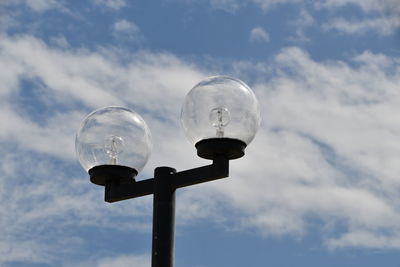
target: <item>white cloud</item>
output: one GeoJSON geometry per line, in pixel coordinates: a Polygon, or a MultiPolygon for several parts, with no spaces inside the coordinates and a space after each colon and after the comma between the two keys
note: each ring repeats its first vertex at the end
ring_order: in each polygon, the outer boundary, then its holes
{"type": "Polygon", "coordinates": [[[9,242],[3,242],[0,238],[0,252],[1,260],[0,262],[4,263],[11,262],[16,261],[14,262],[19,262],[42,263],[46,262],[47,259],[43,259],[43,252],[45,248],[34,241],[20,241],[17,245],[13,242],[7,243],[9,242]]]}
{"type": "Polygon", "coordinates": [[[310,41],[310,40],[306,35],[306,30],[313,25],[315,21],[313,16],[304,8],[300,10],[298,18],[294,20],[290,23],[293,28],[295,28],[295,34],[289,38],[291,40],[297,42],[301,42],[310,41]]]}
{"type": "MultiPolygon", "coordinates": [[[[140,53],[135,55],[118,55],[111,51],[95,52],[79,49],[51,47],[39,40],[30,36],[9,37],[1,35],[0,48],[0,65],[5,71],[1,71],[1,107],[0,116],[4,123],[0,124],[0,142],[4,156],[1,164],[0,189],[0,198],[3,204],[0,210],[0,228],[5,229],[0,238],[0,246],[7,246],[6,250],[0,250],[0,262],[22,261],[46,263],[52,265],[60,255],[56,249],[66,245],[53,240],[65,240],[52,233],[56,224],[59,230],[64,227],[70,229],[81,226],[102,227],[106,228],[113,225],[112,221],[128,218],[122,227],[126,229],[149,231],[150,202],[151,198],[141,198],[133,203],[114,205],[106,205],[103,201],[103,191],[99,188],[90,185],[83,171],[79,174],[83,177],[64,177],[65,173],[59,170],[61,164],[53,162],[48,158],[70,164],[66,171],[72,167],[80,169],[74,155],[74,135],[81,121],[89,111],[102,106],[111,105],[122,105],[138,110],[147,120],[153,129],[160,129],[165,134],[154,139],[155,144],[162,143],[163,138],[170,136],[172,145],[180,137],[176,133],[177,123],[168,128],[170,116],[178,117],[180,107],[173,103],[181,102],[187,89],[201,79],[203,75],[195,69],[172,55],[140,53]],[[128,56],[132,59],[130,64],[121,64],[117,62],[116,57],[126,60],[128,56]],[[156,120],[152,119],[154,114],[159,114],[156,120]],[[25,242],[27,247],[17,246],[25,242]],[[117,95],[125,95],[121,100],[117,95]],[[53,255],[50,259],[45,255],[53,255]],[[43,110],[35,111],[38,107],[43,110]]],[[[66,255],[84,244],[84,240],[78,237],[78,244],[68,245],[71,250],[66,251],[62,249],[66,255]]],[[[150,177],[153,171],[145,170],[142,175],[150,177]]],[[[167,150],[157,155],[167,158],[167,150]]],[[[149,162],[149,169],[159,163],[149,162]]],[[[182,152],[182,162],[188,161],[182,152]]],[[[180,149],[185,150],[185,146],[180,145],[180,149]]],[[[171,160],[175,163],[176,157],[171,160]]]]}
{"type": "Polygon", "coordinates": [[[263,28],[259,26],[253,28],[250,33],[250,41],[255,42],[269,42],[270,40],[269,34],[263,28]]]}
{"type": "Polygon", "coordinates": [[[239,9],[240,8],[245,6],[250,3],[250,4],[254,4],[260,7],[265,10],[275,7],[282,4],[287,4],[300,3],[304,0],[250,0],[246,1],[232,0],[209,0],[212,7],[216,9],[221,9],[229,12],[233,12],[239,9]]]}
{"type": "MultiPolygon", "coordinates": [[[[263,92],[270,92],[266,97],[264,119],[266,126],[279,131],[266,133],[280,146],[290,145],[287,149],[282,148],[283,152],[290,151],[289,155],[278,153],[276,160],[283,161],[287,168],[297,170],[286,178],[278,171],[269,176],[280,180],[289,179],[289,184],[277,182],[266,182],[280,194],[274,196],[279,200],[273,200],[274,194],[269,192],[268,201],[286,203],[294,202],[285,208],[276,203],[280,211],[287,210],[289,214],[305,209],[306,213],[318,214],[323,218],[344,220],[349,224],[349,232],[367,228],[373,232],[379,229],[391,229],[394,239],[398,239],[396,223],[400,220],[396,205],[391,201],[397,194],[393,188],[399,188],[399,183],[396,178],[399,169],[394,162],[399,159],[399,146],[395,142],[400,129],[392,118],[398,111],[399,98],[396,87],[400,77],[398,70],[391,74],[390,69],[397,65],[396,61],[380,55],[364,54],[354,59],[360,64],[358,68],[352,68],[342,62],[316,63],[303,52],[297,49],[287,49],[277,56],[274,63],[281,74],[265,86],[263,92]],[[316,198],[320,204],[311,204],[316,198]],[[312,190],[309,186],[315,183],[316,187],[312,190]],[[382,198],[380,194],[387,194],[388,198],[382,198]],[[291,182],[299,184],[292,188],[291,182]],[[386,186],[380,187],[381,183],[386,186]]],[[[263,162],[270,162],[272,166],[276,166],[277,162],[270,158],[265,158],[263,162]]],[[[267,150],[278,152],[268,143],[267,150]]]]}
{"type": "Polygon", "coordinates": [[[51,43],[61,48],[63,48],[65,49],[70,47],[70,45],[68,41],[65,37],[66,36],[60,35],[57,36],[52,38],[51,39],[51,43]]]}
{"type": "Polygon", "coordinates": [[[56,0],[26,0],[26,4],[33,10],[37,12],[41,12],[49,10],[55,8],[59,8],[63,6],[56,0]]]}
{"type": "Polygon", "coordinates": [[[22,15],[20,6],[25,6],[34,12],[40,14],[52,10],[58,10],[68,14],[69,11],[60,1],[56,0],[0,0],[0,32],[4,32],[11,29],[16,28],[20,25],[19,19],[22,15]]]}
{"type": "Polygon", "coordinates": [[[139,30],[137,26],[132,22],[130,22],[126,20],[122,19],[123,20],[118,20],[114,25],[114,30],[120,32],[127,32],[125,31],[131,32],[135,32],[139,30]]]}
{"type": "Polygon", "coordinates": [[[400,96],[397,89],[400,78],[399,60],[382,55],[366,52],[353,58],[352,65],[341,61],[315,62],[303,51],[297,48],[290,48],[284,50],[263,68],[258,67],[252,70],[266,71],[272,79],[262,80],[254,87],[261,101],[264,125],[260,133],[249,147],[245,158],[232,163],[231,179],[207,185],[201,192],[191,191],[187,193],[189,200],[198,196],[200,203],[205,203],[205,218],[215,214],[217,220],[229,224],[229,217],[220,218],[221,211],[210,209],[209,198],[216,202],[215,206],[226,206],[230,202],[236,217],[241,223],[240,227],[255,227],[266,236],[292,234],[300,237],[308,233],[308,218],[316,216],[324,222],[327,228],[318,230],[325,231],[325,244],[333,248],[352,246],[360,247],[399,248],[400,237],[398,224],[400,220],[397,198],[400,183],[397,178],[400,171],[397,163],[400,159],[400,147],[397,141],[400,131],[398,119],[400,96]],[[368,238],[359,237],[358,232],[368,233],[368,238]],[[345,226],[344,230],[338,231],[336,225],[345,226]],[[238,208],[242,216],[238,217],[238,208]]]}
{"type": "Polygon", "coordinates": [[[249,0],[245,1],[231,0],[210,0],[211,6],[216,9],[221,9],[230,12],[235,12],[247,5],[252,4],[257,6],[266,11],[276,8],[284,4],[291,5],[300,9],[299,18],[289,21],[289,24],[296,27],[296,35],[290,38],[294,41],[309,41],[308,37],[304,34],[305,29],[314,24],[315,19],[312,13],[317,13],[328,10],[332,11],[328,18],[328,23],[321,22],[324,30],[336,30],[346,34],[364,34],[371,31],[382,35],[393,35],[400,26],[400,6],[397,0],[386,0],[382,1],[366,0],[321,0],[315,1],[310,5],[306,0],[249,0]],[[363,12],[357,19],[353,18],[341,17],[340,9],[349,6],[356,6],[363,12]]]}
{"type": "Polygon", "coordinates": [[[128,37],[129,39],[138,38],[140,33],[140,29],[135,23],[122,19],[120,20],[116,21],[113,26],[114,34],[117,37],[128,37]]]}
{"type": "Polygon", "coordinates": [[[93,0],[94,4],[101,6],[104,6],[113,9],[118,10],[126,6],[127,4],[125,0],[93,0]]]}
{"type": "Polygon", "coordinates": [[[124,267],[128,266],[143,267],[147,267],[151,265],[150,258],[151,260],[151,256],[149,255],[138,256],[134,255],[121,255],[123,256],[119,256],[112,258],[107,258],[99,260],[96,266],[101,267],[124,267]]]}
{"type": "Polygon", "coordinates": [[[282,4],[293,4],[300,3],[304,0],[250,0],[254,3],[258,5],[263,9],[265,10],[276,6],[282,4]]]}
{"type": "Polygon", "coordinates": [[[314,4],[318,7],[331,8],[335,8],[342,7],[350,5],[357,6],[363,10],[365,12],[369,13],[378,11],[382,11],[384,12],[388,11],[395,12],[400,11],[400,8],[397,0],[383,0],[378,2],[373,0],[322,0],[320,1],[316,1],[314,4]]]}
{"type": "MultiPolygon", "coordinates": [[[[323,242],[332,247],[360,246],[367,247],[399,248],[400,203],[397,196],[400,188],[399,173],[400,147],[398,143],[400,125],[396,114],[400,113],[400,96],[398,92],[400,81],[399,59],[367,52],[355,56],[349,61],[315,61],[300,48],[286,48],[269,61],[255,64],[236,62],[234,72],[241,77],[250,72],[258,78],[253,87],[262,107],[263,126],[255,140],[246,150],[247,156],[231,164],[231,178],[187,189],[180,195],[177,215],[183,223],[200,218],[217,221],[226,227],[237,229],[247,228],[256,229],[265,235],[307,235],[310,217],[317,217],[323,225],[318,231],[328,231],[323,242]],[[232,221],[230,211],[235,214],[236,221],[232,221]]],[[[0,164],[0,201],[0,228],[5,229],[0,238],[0,247],[7,247],[0,256],[3,262],[19,259],[30,261],[49,255],[44,261],[50,265],[64,256],[57,253],[59,247],[70,247],[69,256],[87,241],[77,236],[66,241],[75,246],[51,242],[57,240],[60,229],[85,226],[113,229],[113,220],[125,218],[122,229],[149,231],[151,208],[150,198],[138,199],[127,204],[105,205],[102,201],[102,190],[77,177],[84,174],[73,171],[72,177],[63,177],[79,167],[74,158],[74,134],[80,122],[90,110],[107,105],[122,105],[137,111],[145,118],[153,132],[155,152],[140,178],[152,176],[152,168],[161,165],[173,166],[179,170],[202,165],[204,161],[196,158],[195,150],[185,139],[179,125],[180,104],[191,87],[209,74],[198,66],[170,54],[145,52],[129,54],[112,50],[92,51],[80,49],[53,47],[31,36],[13,37],[2,35],[0,43],[1,112],[0,137],[1,149],[5,155],[0,164]],[[27,244],[24,250],[7,253],[19,243],[27,244]]]]}
{"type": "Polygon", "coordinates": [[[0,7],[3,8],[13,7],[22,4],[24,4],[34,11],[37,12],[43,12],[51,9],[58,8],[63,8],[63,6],[60,1],[56,0],[4,0],[0,1],[0,7]]]}
{"type": "Polygon", "coordinates": [[[229,12],[234,12],[240,8],[241,7],[241,3],[239,1],[235,0],[210,0],[210,5],[211,3],[212,8],[217,9],[223,10],[229,12]]]}
{"type": "MultiPolygon", "coordinates": [[[[335,9],[351,5],[359,7],[363,11],[367,13],[381,12],[390,13],[397,13],[400,11],[400,7],[397,0],[383,0],[378,2],[374,0],[318,0],[312,2],[312,6],[318,9],[322,8],[335,9]]],[[[309,6],[306,0],[249,0],[245,1],[229,0],[210,0],[212,5],[212,6],[223,7],[225,6],[227,8],[232,7],[239,8],[245,5],[250,3],[255,4],[264,9],[268,9],[283,4],[293,4],[297,5],[299,4],[303,7],[309,6]]]]}
{"type": "Polygon", "coordinates": [[[393,238],[392,234],[387,235],[383,234],[376,234],[371,232],[365,231],[355,231],[344,235],[337,239],[332,239],[327,241],[327,245],[332,248],[358,247],[365,248],[372,248],[391,249],[400,247],[400,238],[393,238]]]}
{"type": "Polygon", "coordinates": [[[333,10],[350,5],[358,7],[367,15],[361,19],[355,20],[356,19],[336,18],[332,19],[331,21],[323,25],[324,30],[328,30],[332,29],[340,31],[347,34],[364,34],[371,31],[383,35],[390,35],[395,33],[400,27],[400,6],[397,0],[386,0],[382,1],[364,0],[329,0],[325,1],[321,1],[314,3],[317,8],[333,9],[333,10]]]}
{"type": "Polygon", "coordinates": [[[379,17],[377,18],[367,19],[355,21],[356,20],[347,20],[342,18],[338,18],[331,21],[321,26],[325,30],[336,30],[348,34],[359,34],[361,35],[370,32],[375,32],[379,34],[387,36],[393,34],[400,26],[400,20],[396,17],[379,17]]]}

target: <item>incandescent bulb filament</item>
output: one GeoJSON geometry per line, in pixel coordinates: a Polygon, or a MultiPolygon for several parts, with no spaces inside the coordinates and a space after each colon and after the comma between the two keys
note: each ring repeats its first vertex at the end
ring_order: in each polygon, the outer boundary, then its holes
{"type": "Polygon", "coordinates": [[[105,150],[110,159],[110,164],[115,165],[117,164],[118,160],[118,156],[123,150],[124,141],[123,141],[122,137],[111,135],[105,139],[105,150]]]}
{"type": "Polygon", "coordinates": [[[223,107],[219,107],[212,109],[210,112],[209,118],[210,122],[215,129],[216,127],[216,137],[224,137],[224,128],[229,124],[230,120],[230,114],[227,108],[223,107]]]}

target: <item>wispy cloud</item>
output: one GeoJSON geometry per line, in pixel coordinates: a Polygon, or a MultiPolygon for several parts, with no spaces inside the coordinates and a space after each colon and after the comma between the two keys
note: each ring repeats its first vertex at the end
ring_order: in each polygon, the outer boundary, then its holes
{"type": "Polygon", "coordinates": [[[313,25],[315,21],[314,17],[313,17],[307,9],[303,8],[299,11],[299,15],[297,18],[290,22],[291,26],[291,27],[295,29],[295,34],[288,38],[293,41],[296,42],[305,42],[310,41],[310,39],[306,34],[307,29],[313,25]]]}
{"type": "Polygon", "coordinates": [[[360,8],[365,12],[370,13],[378,11],[385,11],[398,12],[400,9],[397,0],[383,0],[379,2],[377,2],[373,0],[319,0],[321,1],[316,1],[314,4],[319,7],[330,8],[335,8],[342,7],[350,5],[356,6],[360,8]]]}
{"type": "MultiPolygon", "coordinates": [[[[400,186],[398,179],[400,154],[398,139],[400,127],[394,114],[400,113],[400,97],[398,90],[400,79],[399,59],[366,52],[356,55],[348,61],[315,61],[303,50],[293,47],[284,49],[268,61],[255,64],[236,62],[231,74],[243,77],[246,72],[257,76],[257,81],[250,81],[262,105],[263,126],[253,143],[247,149],[247,156],[241,160],[232,162],[231,179],[188,189],[181,194],[178,216],[185,222],[202,218],[219,221],[227,227],[256,229],[266,235],[306,235],[310,216],[315,216],[330,229],[323,242],[333,247],[356,246],[394,248],[398,249],[400,219],[398,193],[400,186]],[[237,219],[233,223],[227,210],[234,213],[237,219]]],[[[153,132],[155,152],[140,178],[151,176],[153,168],[162,164],[184,169],[205,163],[196,157],[194,149],[185,139],[179,125],[180,105],[189,89],[208,74],[200,66],[171,54],[145,51],[130,54],[113,49],[98,51],[57,46],[53,47],[37,38],[25,35],[11,37],[3,34],[0,43],[1,115],[0,140],[2,153],[0,185],[0,228],[5,229],[0,238],[0,258],[3,262],[21,260],[54,263],[66,255],[56,252],[66,244],[59,243],[61,230],[87,226],[114,230],[112,220],[118,218],[126,229],[149,231],[150,198],[138,199],[128,204],[106,205],[102,202],[102,190],[89,185],[87,179],[77,178],[84,175],[74,157],[74,134],[85,114],[98,107],[109,105],[122,105],[142,113],[153,132]]],[[[67,241],[75,247],[84,246],[86,241],[77,234],[67,241]]],[[[66,254],[78,253],[72,250],[66,254]]]]}
{"type": "Polygon", "coordinates": [[[0,2],[0,7],[4,8],[21,5],[23,4],[30,8],[32,10],[36,12],[43,12],[51,9],[58,8],[62,8],[63,6],[62,2],[58,0],[4,0],[0,2]]]}
{"type": "MultiPolygon", "coordinates": [[[[91,227],[108,227],[114,224],[110,220],[132,217],[124,223],[126,229],[149,230],[148,219],[151,214],[149,198],[139,199],[135,204],[107,206],[103,201],[102,190],[91,186],[86,178],[78,178],[76,172],[62,171],[58,168],[80,169],[74,154],[74,135],[81,121],[89,111],[102,106],[111,105],[127,106],[139,111],[147,120],[154,131],[161,131],[164,135],[154,139],[155,144],[163,143],[163,138],[170,137],[170,146],[179,140],[177,133],[178,122],[171,126],[168,118],[178,116],[179,108],[174,102],[181,102],[187,90],[204,76],[193,67],[184,63],[173,55],[140,53],[136,55],[129,55],[135,63],[126,65],[122,62],[126,60],[126,54],[117,61],[118,55],[111,51],[96,52],[78,49],[53,47],[31,36],[8,37],[1,36],[0,64],[6,71],[1,71],[1,107],[0,116],[6,123],[0,124],[0,142],[6,155],[0,165],[2,172],[0,179],[0,199],[5,202],[0,211],[0,227],[4,229],[0,241],[0,258],[2,262],[22,261],[46,263],[52,265],[61,255],[56,252],[58,247],[78,248],[85,243],[78,235],[72,242],[79,242],[73,245],[62,244],[51,239],[67,240],[54,233],[56,224],[58,229],[65,227],[69,229],[91,225],[91,227]],[[35,110],[34,106],[40,103],[40,111],[35,110]],[[125,95],[124,99],[119,99],[118,95],[125,95]]],[[[145,170],[144,175],[150,177],[153,173],[145,170]]],[[[167,158],[167,150],[158,156],[167,158]]],[[[73,252],[62,249],[64,255],[73,252]]],[[[87,177],[84,173],[80,172],[80,176],[87,177]]]]}
{"type": "Polygon", "coordinates": [[[280,5],[283,4],[287,4],[300,3],[305,0],[249,0],[245,1],[233,0],[209,0],[212,7],[216,9],[219,9],[224,10],[230,12],[234,12],[243,7],[249,4],[253,4],[258,6],[262,8],[263,10],[267,10],[280,5]]]}
{"type": "Polygon", "coordinates": [[[378,2],[370,0],[329,0],[314,3],[316,7],[334,10],[348,6],[354,6],[360,8],[366,16],[361,19],[338,17],[334,18],[329,22],[323,25],[324,30],[328,30],[333,29],[348,34],[364,34],[368,32],[374,32],[381,35],[390,35],[400,28],[400,6],[397,0],[386,0],[378,2]]]}
{"type": "Polygon", "coordinates": [[[382,55],[365,52],[355,57],[349,62],[317,62],[311,59],[308,54],[297,48],[289,48],[284,50],[263,68],[254,69],[271,72],[264,81],[260,81],[254,88],[261,101],[264,125],[254,142],[248,149],[248,155],[243,160],[232,163],[231,180],[207,186],[208,195],[194,191],[186,193],[189,200],[198,197],[200,203],[205,202],[205,216],[212,219],[214,213],[216,220],[228,223],[229,217],[221,218],[222,211],[209,208],[230,205],[237,217],[237,210],[241,210],[239,227],[256,228],[265,235],[302,235],[307,234],[308,222],[307,218],[315,216],[324,221],[329,230],[323,243],[333,248],[350,246],[365,247],[399,248],[398,223],[400,219],[396,200],[400,184],[397,178],[400,170],[396,162],[400,159],[397,139],[400,129],[394,115],[400,112],[398,105],[400,98],[396,85],[400,80],[400,72],[396,66],[399,59],[393,59],[382,55]],[[210,198],[219,204],[209,204],[210,198]]]}
{"type": "Polygon", "coordinates": [[[309,41],[304,32],[306,28],[314,24],[315,17],[311,14],[318,14],[322,11],[331,10],[329,16],[322,19],[319,17],[319,22],[323,25],[322,30],[335,30],[345,34],[364,34],[368,32],[372,32],[385,36],[394,34],[400,27],[400,6],[397,0],[386,0],[377,2],[372,0],[322,0],[314,1],[311,5],[308,1],[302,0],[249,0],[245,1],[229,0],[210,0],[210,5],[215,9],[221,9],[230,12],[235,12],[248,5],[256,5],[264,11],[270,11],[283,5],[291,5],[300,10],[300,15],[298,19],[294,19],[288,23],[297,28],[296,33],[291,39],[295,41],[309,41]],[[342,17],[341,10],[347,7],[353,7],[357,8],[361,11],[361,15],[350,17],[342,17]]]}
{"type": "Polygon", "coordinates": [[[130,39],[134,39],[139,37],[140,32],[140,28],[133,22],[128,21],[124,19],[123,19],[116,21],[113,26],[114,36],[119,37],[126,37],[130,39]]]}
{"type": "Polygon", "coordinates": [[[41,12],[49,10],[54,8],[58,8],[62,7],[62,3],[61,5],[60,1],[54,0],[26,0],[26,5],[36,12],[41,12]]]}
{"type": "Polygon", "coordinates": [[[347,34],[352,34],[361,35],[365,34],[369,32],[375,32],[381,35],[387,36],[393,34],[396,30],[396,29],[400,28],[400,19],[396,17],[379,17],[375,18],[360,20],[347,20],[343,18],[338,18],[331,21],[322,25],[323,30],[335,30],[347,34]]]}
{"type": "Polygon", "coordinates": [[[125,0],[92,0],[94,4],[99,5],[97,6],[102,6],[116,10],[118,10],[126,6],[127,4],[125,0]]]}
{"type": "Polygon", "coordinates": [[[41,15],[47,11],[57,10],[66,13],[71,12],[64,6],[63,2],[56,0],[3,0],[0,3],[0,33],[20,26],[20,22],[18,20],[21,15],[21,7],[26,7],[32,11],[37,15],[41,15]]]}
{"type": "Polygon", "coordinates": [[[270,40],[269,34],[263,28],[259,26],[258,26],[254,28],[253,28],[250,33],[250,41],[255,42],[261,42],[268,43],[270,40]]]}
{"type": "Polygon", "coordinates": [[[137,256],[135,255],[121,255],[123,256],[119,256],[111,258],[105,258],[98,261],[96,266],[101,267],[124,267],[128,266],[143,267],[147,267],[151,265],[150,261],[151,257],[150,255],[137,256]]]}

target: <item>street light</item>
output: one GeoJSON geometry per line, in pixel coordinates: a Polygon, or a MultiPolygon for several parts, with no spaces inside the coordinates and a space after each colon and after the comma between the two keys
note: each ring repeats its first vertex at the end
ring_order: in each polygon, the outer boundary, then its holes
{"type": "Polygon", "coordinates": [[[252,141],[259,127],[261,118],[258,102],[254,94],[248,86],[240,80],[225,76],[214,76],[204,80],[191,89],[185,99],[181,114],[181,123],[187,137],[196,147],[198,156],[212,161],[211,165],[200,167],[179,172],[169,167],[157,167],[154,172],[154,178],[138,181],[134,177],[142,170],[149,157],[152,145],[150,131],[144,120],[136,112],[120,107],[108,107],[96,110],[87,116],[76,136],[76,152],[82,166],[89,174],[91,182],[105,187],[105,201],[109,203],[153,194],[152,267],[172,267],[174,262],[175,199],[175,190],[179,188],[222,178],[229,177],[229,160],[236,159],[244,156],[246,146],[252,141]]]}

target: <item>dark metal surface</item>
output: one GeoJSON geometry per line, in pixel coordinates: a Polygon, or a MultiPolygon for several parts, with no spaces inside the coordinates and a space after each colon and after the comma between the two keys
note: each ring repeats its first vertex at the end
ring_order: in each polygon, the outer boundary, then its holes
{"type": "Polygon", "coordinates": [[[154,187],[153,210],[153,223],[152,246],[152,267],[173,267],[174,263],[174,247],[175,225],[175,189],[172,183],[171,177],[176,171],[175,169],[167,167],[159,167],[155,169],[154,176],[154,187]]]}
{"type": "Polygon", "coordinates": [[[187,170],[176,173],[172,177],[175,188],[179,188],[201,183],[219,179],[229,177],[229,160],[225,156],[219,155],[213,160],[213,164],[197,168],[187,170]]]}
{"type": "Polygon", "coordinates": [[[226,157],[231,160],[239,158],[244,156],[245,152],[244,152],[247,145],[242,141],[237,139],[227,138],[211,138],[205,139],[200,141],[195,144],[197,151],[197,155],[203,158],[212,160],[219,155],[222,155],[226,157]]]}
{"type": "Polygon", "coordinates": [[[153,194],[154,190],[154,179],[153,178],[149,179],[140,181],[121,184],[107,184],[105,187],[105,201],[111,203],[115,202],[143,196],[153,194]]]}
{"type": "MultiPolygon", "coordinates": [[[[229,176],[229,160],[225,157],[220,155],[213,160],[213,164],[201,167],[170,174],[171,183],[175,189],[218,179],[224,178],[229,176]]],[[[105,201],[110,203],[142,196],[153,194],[154,190],[154,177],[149,179],[126,183],[108,183],[105,187],[105,201]]]]}
{"type": "Polygon", "coordinates": [[[179,188],[228,177],[229,173],[229,159],[226,154],[217,154],[213,156],[213,164],[179,172],[172,168],[168,167],[159,167],[154,170],[154,178],[140,181],[135,181],[133,176],[129,178],[133,171],[116,166],[110,167],[106,165],[95,167],[89,171],[93,183],[105,185],[105,201],[110,202],[115,202],[119,201],[151,194],[154,194],[153,205],[153,224],[152,247],[152,267],[173,267],[174,263],[174,247],[175,225],[175,190],[179,188]],[[93,181],[92,178],[100,180],[93,181]]]}
{"type": "Polygon", "coordinates": [[[125,183],[134,182],[137,172],[135,169],[126,166],[114,165],[100,165],[92,168],[88,171],[90,176],[90,180],[93,184],[104,186],[108,183],[125,183]]]}

